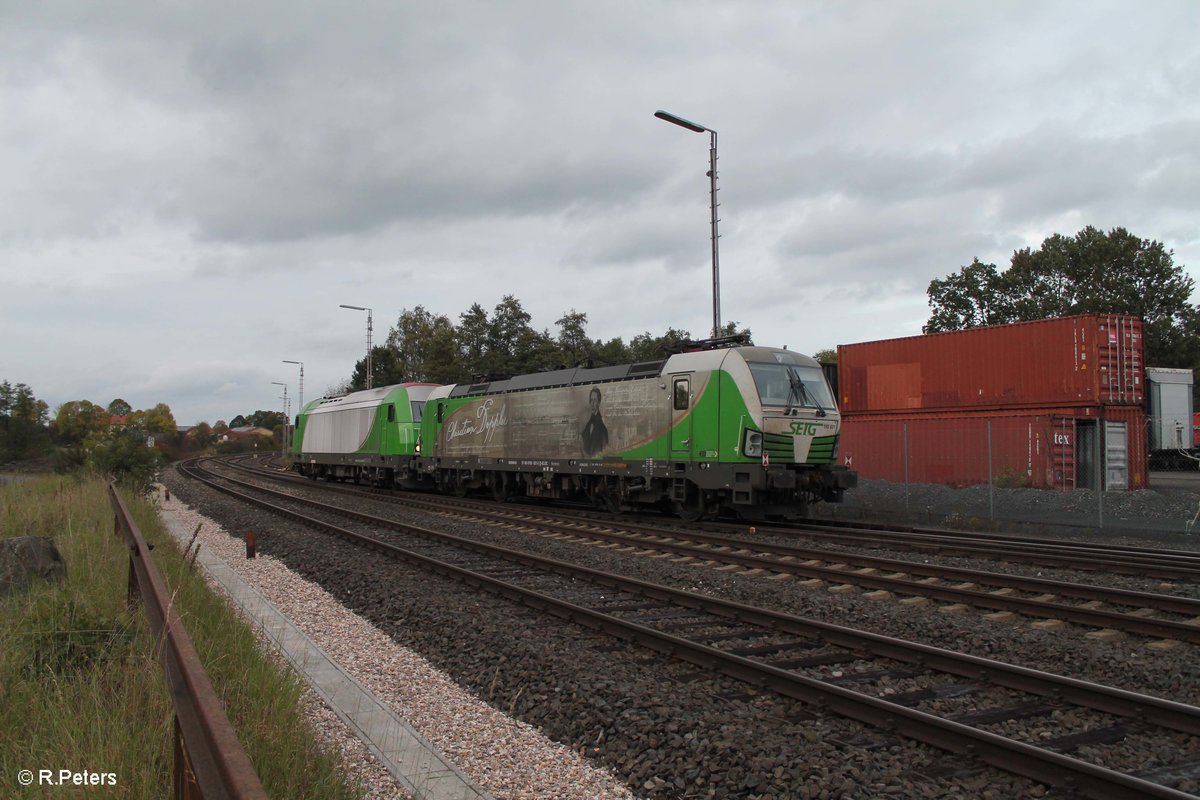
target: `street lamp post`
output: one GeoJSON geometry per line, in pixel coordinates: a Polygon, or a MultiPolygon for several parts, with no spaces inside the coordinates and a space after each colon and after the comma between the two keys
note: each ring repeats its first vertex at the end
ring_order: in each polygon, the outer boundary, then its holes
{"type": "Polygon", "coordinates": [[[288,435],[290,415],[290,410],[287,397],[287,393],[288,387],[286,383],[278,382],[272,382],[273,385],[283,386],[284,418],[283,430],[281,438],[281,457],[286,461],[287,455],[288,435]]]}
{"type": "Polygon", "coordinates": [[[710,180],[710,211],[712,255],[713,306],[713,338],[720,336],[720,296],[717,198],[717,131],[682,118],[665,111],[660,110],[655,112],[655,117],[698,133],[710,132],[710,167],[708,173],[710,180]]]}
{"type": "Polygon", "coordinates": [[[299,365],[299,376],[298,403],[298,411],[303,411],[304,368],[303,362],[291,360],[283,360],[282,363],[296,364],[299,365]]]}
{"type": "Polygon", "coordinates": [[[372,309],[353,305],[340,304],[340,307],[353,310],[367,311],[367,348],[366,371],[366,389],[372,388],[372,363],[371,359],[372,343],[372,309]]]}

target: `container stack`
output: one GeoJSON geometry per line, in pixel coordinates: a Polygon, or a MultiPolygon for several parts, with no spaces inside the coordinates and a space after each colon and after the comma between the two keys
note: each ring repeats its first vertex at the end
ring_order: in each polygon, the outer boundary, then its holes
{"type": "Polygon", "coordinates": [[[1126,489],[1146,486],[1145,362],[1142,320],[1130,315],[1093,314],[838,346],[839,405],[844,419],[839,453],[863,478],[965,486],[987,484],[1065,489],[1084,488],[1126,489]]]}

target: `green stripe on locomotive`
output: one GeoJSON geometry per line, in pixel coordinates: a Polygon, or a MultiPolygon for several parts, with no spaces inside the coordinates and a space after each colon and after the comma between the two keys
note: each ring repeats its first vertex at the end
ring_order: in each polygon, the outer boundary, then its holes
{"type": "Polygon", "coordinates": [[[420,420],[414,420],[414,411],[419,414],[420,404],[418,400],[415,409],[409,385],[396,385],[351,394],[335,398],[322,398],[307,405],[298,420],[293,447],[293,454],[326,453],[390,456],[405,456],[414,454],[420,420]]]}

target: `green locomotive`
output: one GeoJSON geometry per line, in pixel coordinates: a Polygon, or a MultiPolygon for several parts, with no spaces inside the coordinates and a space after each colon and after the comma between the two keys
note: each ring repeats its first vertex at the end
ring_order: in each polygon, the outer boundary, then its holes
{"type": "Polygon", "coordinates": [[[310,477],[458,493],[487,492],[499,500],[518,497],[588,500],[609,510],[660,507],[688,519],[728,512],[749,519],[801,516],[813,501],[839,502],[857,475],[836,463],[841,417],[819,364],[805,355],[778,348],[738,346],[681,353],[660,361],[610,367],[567,369],[470,384],[402,384],[313,401],[298,416],[293,452],[293,468],[310,477]]]}
{"type": "Polygon", "coordinates": [[[371,389],[340,396],[323,398],[308,403],[297,417],[292,446],[292,469],[314,479],[340,480],[417,489],[421,485],[414,461],[422,413],[427,396],[436,384],[409,383],[371,389]]]}
{"type": "Polygon", "coordinates": [[[725,511],[748,519],[799,516],[813,500],[836,502],[856,483],[856,474],[836,464],[840,416],[819,364],[807,356],[777,348],[742,346],[676,354],[663,361],[592,369],[575,368],[482,383],[442,386],[430,391],[421,423],[417,470],[440,490],[453,492],[488,491],[499,500],[515,496],[586,499],[611,510],[659,506],[690,519],[725,511]]]}

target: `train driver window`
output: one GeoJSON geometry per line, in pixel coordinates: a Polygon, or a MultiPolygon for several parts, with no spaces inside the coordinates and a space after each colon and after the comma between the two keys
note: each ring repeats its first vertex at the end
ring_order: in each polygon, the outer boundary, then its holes
{"type": "Polygon", "coordinates": [[[685,410],[689,407],[690,393],[690,381],[686,378],[682,378],[674,380],[673,404],[674,410],[685,410]]]}
{"type": "Polygon", "coordinates": [[[436,415],[436,419],[439,423],[443,422],[444,412],[444,403],[440,401],[437,404],[436,415]]]}
{"type": "Polygon", "coordinates": [[[389,404],[387,414],[387,421],[390,423],[394,423],[396,420],[396,409],[394,404],[389,404]]]}

